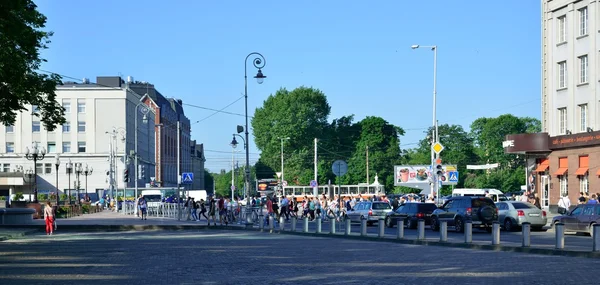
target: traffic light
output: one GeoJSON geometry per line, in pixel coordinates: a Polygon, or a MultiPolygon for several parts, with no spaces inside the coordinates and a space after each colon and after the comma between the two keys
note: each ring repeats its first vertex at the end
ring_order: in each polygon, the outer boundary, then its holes
{"type": "Polygon", "coordinates": [[[126,168],[123,172],[123,181],[125,182],[129,182],[129,170],[127,169],[126,168]]]}
{"type": "Polygon", "coordinates": [[[145,174],[145,165],[138,165],[138,179],[142,180],[143,178],[144,180],[145,174]]]}
{"type": "Polygon", "coordinates": [[[442,166],[442,161],[441,159],[437,159],[435,163],[435,172],[438,177],[442,176],[444,175],[443,164],[442,166]]]}

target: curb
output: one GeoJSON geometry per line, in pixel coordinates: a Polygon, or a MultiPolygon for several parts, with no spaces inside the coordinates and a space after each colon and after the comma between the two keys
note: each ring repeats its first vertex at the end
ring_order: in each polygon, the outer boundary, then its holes
{"type": "MultiPolygon", "coordinates": [[[[141,231],[164,230],[178,231],[179,230],[226,230],[251,231],[274,234],[281,234],[327,238],[348,239],[352,240],[378,242],[383,242],[401,244],[430,246],[434,246],[480,250],[524,253],[555,256],[562,256],[592,258],[600,258],[600,252],[586,251],[579,251],[552,249],[529,247],[521,247],[497,245],[485,245],[470,243],[459,243],[408,239],[382,238],[375,236],[368,236],[322,233],[281,231],[277,228],[272,231],[268,228],[261,230],[257,228],[248,228],[240,226],[219,226],[197,225],[60,225],[60,231],[74,231],[72,230],[83,231],[141,231]]],[[[31,230],[7,236],[0,236],[0,241],[22,236],[41,231],[40,225],[19,225],[18,228],[26,228],[31,230]]],[[[0,225],[0,229],[5,228],[15,228],[13,227],[0,225]]]]}

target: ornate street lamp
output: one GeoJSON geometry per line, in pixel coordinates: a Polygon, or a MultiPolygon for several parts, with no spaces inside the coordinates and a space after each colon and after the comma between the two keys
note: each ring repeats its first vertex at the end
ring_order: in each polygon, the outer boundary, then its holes
{"type": "Polygon", "coordinates": [[[56,178],[56,205],[58,208],[59,202],[59,195],[58,178],[59,177],[58,175],[59,173],[58,172],[60,164],[60,161],[59,154],[56,154],[55,158],[55,162],[56,178]]]}
{"type": "Polygon", "coordinates": [[[76,185],[76,188],[75,186],[76,192],[76,202],[74,202],[78,205],[80,204],[79,202],[79,198],[80,180],[80,175],[83,171],[82,164],[78,162],[76,163],[75,164],[76,185]]]}
{"type": "Polygon", "coordinates": [[[70,177],[73,171],[73,164],[71,161],[71,159],[70,158],[66,165],[66,172],[68,176],[68,183],[67,192],[69,204],[70,206],[72,201],[71,194],[71,186],[70,181],[71,183],[70,177]]]}
{"type": "Polygon", "coordinates": [[[85,192],[87,196],[88,190],[87,177],[91,175],[93,171],[93,169],[92,167],[88,167],[87,163],[84,168],[82,173],[85,177],[85,192]]]}
{"type": "Polygon", "coordinates": [[[45,156],[47,150],[43,147],[38,146],[37,142],[35,142],[30,146],[32,147],[26,147],[26,151],[25,156],[28,160],[33,160],[34,162],[34,168],[33,166],[34,172],[34,203],[38,203],[38,199],[37,196],[38,192],[37,185],[37,161],[39,160],[43,160],[45,156]]]}

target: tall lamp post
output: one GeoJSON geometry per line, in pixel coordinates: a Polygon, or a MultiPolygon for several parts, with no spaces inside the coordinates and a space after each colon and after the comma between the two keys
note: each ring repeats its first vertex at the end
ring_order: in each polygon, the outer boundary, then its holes
{"type": "Polygon", "coordinates": [[[59,195],[58,178],[58,172],[60,164],[60,158],[59,154],[56,154],[55,159],[55,163],[56,181],[56,204],[57,208],[59,204],[59,195]]]}
{"type": "Polygon", "coordinates": [[[73,171],[73,164],[71,161],[71,159],[70,158],[66,165],[66,172],[68,176],[68,183],[67,192],[69,204],[70,206],[72,201],[71,194],[71,186],[70,182],[71,182],[70,178],[73,171]]]}
{"type": "Polygon", "coordinates": [[[34,203],[38,203],[38,199],[37,196],[38,192],[37,185],[37,161],[39,160],[43,160],[45,156],[47,150],[43,147],[38,146],[37,142],[35,142],[30,146],[32,147],[26,147],[26,151],[25,156],[28,160],[33,160],[34,162],[34,168],[33,166],[34,172],[34,203]]]}
{"type": "Polygon", "coordinates": [[[88,167],[87,163],[85,166],[85,168],[83,168],[83,172],[82,173],[85,177],[85,192],[87,196],[88,190],[87,177],[91,175],[93,171],[93,169],[92,167],[88,167]]]}
{"type": "Polygon", "coordinates": [[[237,147],[238,143],[235,138],[237,136],[241,138],[244,142],[244,149],[246,145],[245,141],[243,137],[237,134],[233,134],[233,139],[231,143],[230,144],[232,147],[232,188],[231,186],[232,199],[234,196],[235,186],[234,171],[235,166],[234,163],[234,158],[235,148],[237,147]]]}
{"type": "Polygon", "coordinates": [[[284,159],[283,154],[284,148],[283,148],[285,139],[286,140],[288,140],[291,138],[289,137],[279,137],[279,138],[281,142],[281,184],[282,196],[284,196],[285,198],[284,187],[283,189],[284,185],[284,159]]]}
{"type": "MultiPolygon", "coordinates": [[[[431,152],[431,170],[433,181],[431,185],[431,192],[433,196],[434,190],[440,190],[436,187],[438,182],[436,173],[434,167],[436,159],[436,155],[434,149],[434,145],[439,142],[439,138],[436,127],[437,123],[436,118],[436,108],[437,92],[436,88],[437,74],[437,45],[430,46],[412,45],[411,47],[412,49],[425,48],[430,48],[433,52],[434,56],[433,77],[433,108],[432,129],[431,152]]],[[[440,193],[436,193],[439,205],[440,199],[440,193]]]]}
{"type": "Polygon", "coordinates": [[[139,198],[138,197],[138,156],[138,113],[141,111],[143,114],[143,118],[142,120],[145,125],[148,121],[147,114],[149,110],[144,104],[141,100],[135,107],[135,118],[134,122],[135,126],[134,137],[135,142],[134,143],[134,156],[135,154],[134,161],[134,185],[135,199],[139,198]],[[143,108],[139,109],[140,105],[144,105],[143,108]]]}
{"type": "Polygon", "coordinates": [[[82,164],[78,162],[76,163],[75,164],[76,185],[76,204],[79,205],[79,198],[80,180],[80,176],[83,171],[82,164]]]}
{"type": "Polygon", "coordinates": [[[250,176],[249,153],[249,149],[248,145],[249,141],[248,114],[248,108],[247,73],[248,59],[253,56],[255,57],[252,61],[254,67],[258,69],[257,75],[253,77],[256,78],[258,84],[262,84],[267,76],[264,76],[261,69],[266,65],[266,61],[264,57],[260,53],[256,52],[251,52],[245,59],[245,71],[244,75],[245,87],[245,94],[244,92],[245,100],[245,151],[246,159],[245,180],[245,184],[247,204],[247,225],[252,223],[249,206],[251,205],[249,193],[250,185],[250,176]]]}

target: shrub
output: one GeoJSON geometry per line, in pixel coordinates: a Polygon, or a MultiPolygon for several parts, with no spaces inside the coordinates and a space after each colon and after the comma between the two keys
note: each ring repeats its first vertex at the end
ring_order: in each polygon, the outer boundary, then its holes
{"type": "Polygon", "coordinates": [[[90,210],[90,205],[88,204],[82,204],[81,206],[82,210],[82,213],[85,214],[89,214],[90,210]]]}
{"type": "Polygon", "coordinates": [[[60,194],[60,200],[63,201],[67,201],[68,196],[66,195],[68,194],[60,194]]]}
{"type": "Polygon", "coordinates": [[[6,197],[4,196],[0,196],[0,201],[2,201],[6,200],[6,197]]]}
{"type": "Polygon", "coordinates": [[[38,194],[37,198],[39,202],[40,201],[47,201],[49,198],[47,194],[38,194]]]}
{"type": "Polygon", "coordinates": [[[19,192],[15,194],[14,195],[13,201],[19,201],[23,199],[24,197],[23,193],[21,192],[19,192]]]}

